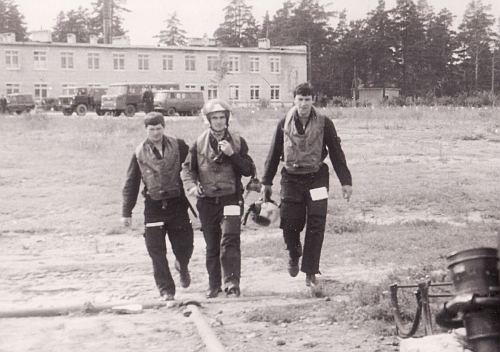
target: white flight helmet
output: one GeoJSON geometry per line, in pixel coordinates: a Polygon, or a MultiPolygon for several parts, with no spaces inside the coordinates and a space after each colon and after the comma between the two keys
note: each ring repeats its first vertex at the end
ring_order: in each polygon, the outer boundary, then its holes
{"type": "Polygon", "coordinates": [[[232,107],[225,101],[221,99],[211,99],[205,103],[202,109],[202,112],[204,116],[207,123],[210,124],[210,114],[217,112],[225,112],[226,116],[226,124],[229,125],[229,120],[232,113],[232,107]]]}

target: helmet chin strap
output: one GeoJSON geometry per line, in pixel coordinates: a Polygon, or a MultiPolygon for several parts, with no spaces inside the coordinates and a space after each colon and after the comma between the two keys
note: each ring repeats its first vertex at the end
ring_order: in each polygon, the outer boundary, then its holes
{"type": "Polygon", "coordinates": [[[213,132],[220,133],[225,132],[223,131],[227,130],[228,126],[227,125],[221,130],[215,130],[210,123],[210,128],[213,132]]]}

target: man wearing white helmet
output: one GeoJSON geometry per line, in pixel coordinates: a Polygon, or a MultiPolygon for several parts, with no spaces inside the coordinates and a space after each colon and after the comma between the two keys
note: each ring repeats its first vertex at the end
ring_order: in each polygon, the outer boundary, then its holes
{"type": "Polygon", "coordinates": [[[329,156],[336,174],[342,186],[343,197],[349,201],[352,193],[352,179],[333,122],[313,107],[314,89],[308,82],[296,86],[293,95],[295,104],[284,118],[280,120],[275,131],[273,141],[266,161],[262,180],[264,196],[270,197],[272,182],[281,159],[284,165],[281,172],[281,221],[280,225],[289,255],[288,272],[293,278],[299,274],[299,258],[303,256],[300,270],[306,273],[306,285],[313,288],[317,285],[316,274],[320,273],[319,266],[327,213],[329,182],[329,170],[323,159],[329,156]],[[300,232],[306,227],[303,249],[300,239],[300,232]]]}
{"type": "Polygon", "coordinates": [[[241,254],[240,249],[240,228],[243,205],[243,187],[241,181],[241,176],[251,176],[254,169],[253,161],[248,154],[248,147],[246,141],[236,133],[227,131],[232,110],[229,104],[219,98],[207,101],[202,111],[211,127],[200,135],[190,148],[189,153],[183,165],[181,176],[185,189],[189,195],[197,197],[197,207],[206,244],[206,265],[209,277],[209,287],[206,293],[207,298],[214,298],[222,291],[222,283],[228,295],[234,294],[237,298],[240,294],[241,254]]]}

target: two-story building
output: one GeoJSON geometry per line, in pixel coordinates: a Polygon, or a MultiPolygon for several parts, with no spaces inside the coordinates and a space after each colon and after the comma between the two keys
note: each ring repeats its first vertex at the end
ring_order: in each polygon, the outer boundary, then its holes
{"type": "Polygon", "coordinates": [[[77,43],[74,35],[70,34],[66,43],[52,42],[50,31],[40,31],[32,34],[31,40],[26,42],[16,42],[14,34],[0,34],[0,55],[5,56],[0,61],[0,95],[16,92],[32,93],[36,100],[59,96],[64,88],[76,86],[105,86],[117,82],[178,82],[181,88],[204,91],[205,100],[217,97],[229,100],[235,105],[240,106],[268,103],[272,105],[289,105],[293,102],[292,92],[294,87],[307,79],[306,46],[280,47],[272,47],[267,39],[259,39],[259,46],[255,48],[241,48],[215,47],[211,41],[202,41],[190,46],[144,46],[130,45],[129,37],[115,38],[112,44],[98,44],[97,37],[92,36],[89,43],[77,43]]]}

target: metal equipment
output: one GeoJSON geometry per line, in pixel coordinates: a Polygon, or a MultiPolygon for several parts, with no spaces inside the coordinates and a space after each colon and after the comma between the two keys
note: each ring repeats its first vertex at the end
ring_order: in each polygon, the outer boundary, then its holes
{"type": "Polygon", "coordinates": [[[465,327],[467,343],[473,352],[500,352],[500,295],[498,261],[498,249],[482,247],[470,249],[453,253],[447,258],[449,271],[453,282],[453,286],[456,296],[444,304],[441,310],[436,316],[436,324],[446,328],[454,328],[465,327]]]}

